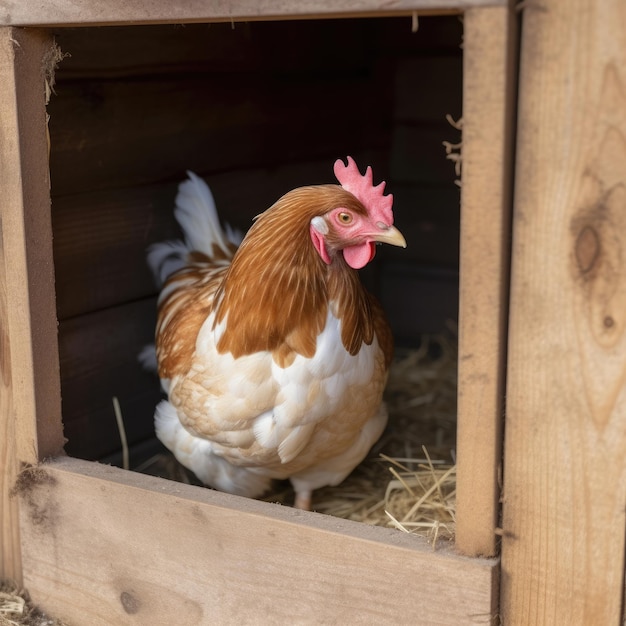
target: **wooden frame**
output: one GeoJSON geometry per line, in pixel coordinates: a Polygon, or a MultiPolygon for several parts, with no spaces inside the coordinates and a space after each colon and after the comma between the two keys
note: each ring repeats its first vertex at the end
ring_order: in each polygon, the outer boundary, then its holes
{"type": "MultiPolygon", "coordinates": [[[[71,621],[98,623],[121,622],[136,614],[141,623],[154,623],[154,615],[166,615],[165,592],[176,597],[176,623],[198,623],[199,614],[220,619],[252,619],[258,610],[270,614],[282,599],[285,619],[306,619],[314,609],[318,619],[460,624],[470,620],[494,622],[498,604],[499,563],[495,558],[465,558],[443,550],[434,551],[415,537],[181,485],[59,456],[62,440],[54,306],[43,66],[52,43],[46,30],[6,27],[1,30],[0,82],[12,88],[0,100],[3,124],[0,148],[0,183],[9,201],[1,207],[3,253],[0,257],[0,316],[3,332],[3,391],[0,409],[1,520],[2,576],[22,580],[42,606],[71,621]],[[49,456],[56,459],[36,469],[17,470],[49,456]],[[261,604],[242,608],[255,591],[261,604]],[[253,538],[264,537],[259,550],[253,538]]],[[[512,87],[512,14],[507,1],[407,1],[395,4],[392,13],[384,3],[367,0],[340,3],[303,1],[294,15],[292,3],[270,0],[262,3],[232,2],[219,12],[200,0],[171,11],[158,4],[111,2],[94,12],[90,3],[58,1],[44,4],[26,1],[2,15],[5,25],[34,26],[171,22],[455,12],[465,13],[464,159],[461,341],[459,459],[459,493],[458,550],[470,555],[495,555],[499,504],[498,465],[500,450],[507,278],[507,231],[510,188],[512,87]],[[488,346],[478,364],[469,356],[488,346]]]]}
{"type": "Polygon", "coordinates": [[[27,32],[3,28],[0,37],[0,81],[3,86],[3,96],[0,100],[0,117],[2,124],[0,147],[0,165],[2,194],[0,274],[0,328],[2,333],[0,442],[1,528],[0,561],[4,577],[21,579],[21,569],[16,502],[8,496],[20,465],[36,463],[38,459],[61,453],[63,445],[53,269],[45,104],[45,59],[50,49],[50,38],[42,31],[27,32]]]}
{"type": "Polygon", "coordinates": [[[510,217],[512,197],[513,139],[516,86],[516,23],[513,15],[503,7],[468,10],[465,14],[463,112],[463,170],[461,216],[458,387],[457,466],[457,513],[456,546],[462,553],[473,556],[496,555],[500,489],[502,424],[504,400],[508,287],[510,217]]]}

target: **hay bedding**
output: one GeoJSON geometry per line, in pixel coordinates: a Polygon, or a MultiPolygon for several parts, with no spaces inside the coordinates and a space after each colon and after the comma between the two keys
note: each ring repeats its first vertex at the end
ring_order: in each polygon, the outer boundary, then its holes
{"type": "MultiPolygon", "coordinates": [[[[424,336],[418,349],[398,349],[391,368],[385,398],[389,411],[389,423],[383,435],[367,457],[341,485],[318,490],[314,493],[313,506],[315,511],[368,524],[389,527],[428,538],[435,545],[436,539],[452,539],[454,535],[456,472],[454,457],[456,426],[457,337],[454,331],[434,336],[424,336]]],[[[188,483],[199,484],[196,479],[169,454],[158,454],[134,470],[188,483]]],[[[287,504],[293,503],[293,492],[286,482],[265,497],[266,501],[287,504]]]]}
{"type": "Polygon", "coordinates": [[[32,603],[27,592],[9,583],[0,583],[0,626],[68,626],[64,622],[47,616],[36,607],[32,603]]]}

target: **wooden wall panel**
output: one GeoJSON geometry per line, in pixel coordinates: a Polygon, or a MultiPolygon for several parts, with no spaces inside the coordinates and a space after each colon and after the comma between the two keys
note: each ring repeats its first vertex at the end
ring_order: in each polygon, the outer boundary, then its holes
{"type": "Polygon", "coordinates": [[[156,295],[156,285],[146,262],[146,249],[152,243],[173,238],[179,233],[173,214],[174,201],[177,184],[170,184],[91,192],[60,197],[53,201],[54,248],[58,317],[63,320],[156,295]]]}
{"type": "Polygon", "coordinates": [[[71,193],[125,187],[179,179],[186,169],[202,172],[223,171],[254,166],[266,167],[300,159],[314,159],[324,155],[339,155],[364,149],[384,146],[388,139],[389,117],[384,114],[384,86],[372,83],[369,77],[335,75],[302,79],[248,74],[244,76],[183,74],[171,80],[158,78],[144,80],[59,82],[49,109],[52,147],[51,172],[53,195],[57,197],[71,193]],[[369,107],[360,106],[367,100],[369,107]]]}
{"type": "Polygon", "coordinates": [[[264,73],[300,71],[304,73],[319,72],[338,67],[351,72],[367,65],[379,41],[380,21],[358,20],[358,29],[352,26],[356,21],[336,20],[325,20],[312,22],[294,21],[290,22],[244,23],[175,24],[154,26],[122,26],[103,29],[85,28],[56,29],[55,34],[57,43],[68,56],[64,60],[61,70],[64,80],[158,76],[175,75],[179,73],[235,73],[244,80],[246,72],[259,71],[264,73]],[[302,39],[309,39],[312,35],[324,39],[325,46],[302,46],[302,39]]]}
{"type": "Polygon", "coordinates": [[[138,361],[138,354],[145,345],[153,343],[156,317],[156,300],[151,298],[62,321],[59,330],[60,340],[59,344],[62,379],[63,411],[65,435],[69,441],[66,447],[68,453],[82,458],[95,459],[121,448],[120,437],[113,409],[112,398],[116,395],[120,403],[129,444],[133,444],[153,436],[153,411],[161,396],[157,376],[143,370],[138,361]]]}
{"type": "Polygon", "coordinates": [[[514,222],[503,507],[503,590],[501,611],[505,624],[599,624],[616,626],[622,623],[626,505],[626,217],[626,6],[621,0],[603,2],[546,0],[540,7],[528,4],[523,16],[518,144],[514,222]]]}

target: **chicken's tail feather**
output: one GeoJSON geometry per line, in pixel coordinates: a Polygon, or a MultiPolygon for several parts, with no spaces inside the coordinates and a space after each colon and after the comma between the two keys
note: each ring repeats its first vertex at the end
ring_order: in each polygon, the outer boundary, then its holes
{"type": "Polygon", "coordinates": [[[177,240],[158,243],[149,246],[147,253],[147,262],[156,280],[158,286],[161,287],[169,276],[176,271],[187,265],[187,259],[189,251],[188,246],[182,241],[177,240]]]}
{"type": "Polygon", "coordinates": [[[180,184],[176,198],[175,216],[183,231],[186,244],[189,250],[199,251],[211,258],[214,253],[214,246],[218,246],[223,252],[230,256],[228,241],[220,223],[212,193],[205,181],[192,172],[187,171],[189,178],[180,184]]]}
{"type": "Polygon", "coordinates": [[[183,231],[184,241],[170,241],[154,244],[148,248],[147,261],[160,287],[172,273],[189,264],[189,253],[195,251],[200,252],[212,259],[218,253],[221,258],[231,258],[233,253],[232,244],[238,246],[242,238],[241,234],[227,224],[222,228],[211,191],[205,181],[192,172],[187,171],[189,178],[180,184],[176,198],[174,214],[183,231]]]}

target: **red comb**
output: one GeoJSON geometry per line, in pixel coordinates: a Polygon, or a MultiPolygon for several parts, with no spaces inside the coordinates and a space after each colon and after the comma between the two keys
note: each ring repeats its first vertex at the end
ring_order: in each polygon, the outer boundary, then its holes
{"type": "Polygon", "coordinates": [[[385,183],[384,181],[374,187],[372,169],[368,165],[365,175],[361,174],[354,160],[349,155],[347,167],[340,158],[334,163],[334,173],[343,188],[353,194],[363,204],[374,219],[388,225],[393,225],[393,215],[392,210],[393,194],[384,195],[385,183]]]}

